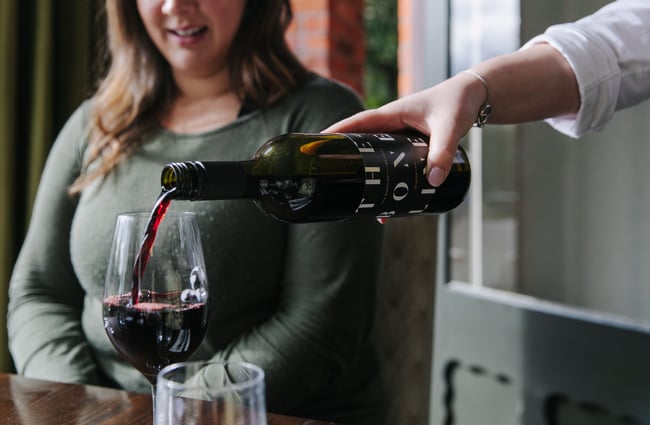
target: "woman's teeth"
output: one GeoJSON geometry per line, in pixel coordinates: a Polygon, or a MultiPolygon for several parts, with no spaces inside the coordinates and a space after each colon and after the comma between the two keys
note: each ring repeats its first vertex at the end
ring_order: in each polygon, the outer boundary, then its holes
{"type": "Polygon", "coordinates": [[[196,27],[198,28],[182,29],[177,29],[173,31],[175,33],[180,36],[184,37],[188,37],[193,36],[201,32],[203,28],[204,27],[196,27]]]}

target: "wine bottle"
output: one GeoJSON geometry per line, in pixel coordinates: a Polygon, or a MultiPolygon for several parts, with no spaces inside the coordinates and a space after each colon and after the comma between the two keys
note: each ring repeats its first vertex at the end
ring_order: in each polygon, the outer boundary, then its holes
{"type": "Polygon", "coordinates": [[[355,216],[384,218],[442,213],[452,210],[462,202],[470,184],[470,168],[466,152],[458,147],[450,174],[440,187],[431,187],[426,180],[425,170],[429,139],[419,134],[395,134],[343,133],[327,134],[290,133],[273,138],[260,147],[251,160],[230,162],[196,161],[170,163],[163,168],[161,179],[163,193],[172,199],[183,200],[252,199],[262,210],[278,220],[293,223],[324,221],[339,221],[355,216]]]}

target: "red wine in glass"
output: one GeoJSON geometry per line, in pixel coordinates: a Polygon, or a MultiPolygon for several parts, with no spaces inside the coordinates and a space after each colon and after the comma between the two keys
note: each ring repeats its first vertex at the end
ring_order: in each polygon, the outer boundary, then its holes
{"type": "Polygon", "coordinates": [[[128,294],[111,296],[104,300],[103,309],[105,327],[111,341],[118,351],[154,385],[157,374],[164,366],[185,360],[194,352],[201,342],[206,332],[208,313],[205,303],[191,303],[183,305],[174,304],[174,300],[180,296],[179,290],[169,293],[144,293],[137,304],[131,304],[128,294]]]}

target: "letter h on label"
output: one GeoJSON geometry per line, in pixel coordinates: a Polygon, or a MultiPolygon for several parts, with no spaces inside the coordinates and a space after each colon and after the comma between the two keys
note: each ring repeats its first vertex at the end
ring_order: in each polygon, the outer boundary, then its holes
{"type": "Polygon", "coordinates": [[[366,184],[369,185],[378,185],[381,183],[380,174],[380,168],[378,167],[373,166],[371,167],[365,167],[366,180],[366,184]]]}

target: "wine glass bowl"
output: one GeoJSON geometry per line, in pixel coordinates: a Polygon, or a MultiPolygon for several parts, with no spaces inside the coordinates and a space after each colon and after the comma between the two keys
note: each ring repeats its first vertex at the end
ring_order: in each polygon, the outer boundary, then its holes
{"type": "Polygon", "coordinates": [[[208,289],[203,255],[196,214],[187,212],[163,212],[161,216],[145,213],[120,214],[117,218],[106,277],[103,304],[104,327],[111,342],[120,354],[155,386],[157,373],[166,365],[187,360],[200,344],[205,334],[208,322],[208,289]]]}

